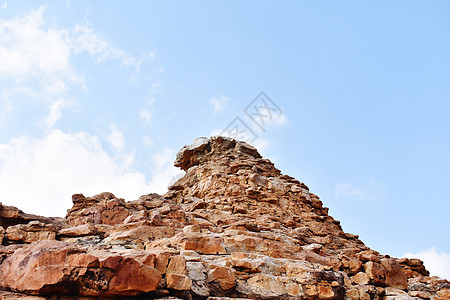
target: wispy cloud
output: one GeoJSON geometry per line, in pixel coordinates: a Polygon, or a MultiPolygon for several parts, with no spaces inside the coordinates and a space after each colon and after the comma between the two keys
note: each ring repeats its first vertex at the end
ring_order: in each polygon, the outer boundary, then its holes
{"type": "Polygon", "coordinates": [[[63,99],[59,99],[61,100],[56,100],[51,103],[50,106],[50,110],[48,114],[45,118],[46,127],[49,128],[53,127],[53,126],[62,116],[62,111],[68,104],[68,102],[63,99]]]}
{"type": "Polygon", "coordinates": [[[148,123],[150,122],[153,116],[154,110],[154,105],[156,101],[156,95],[160,92],[159,90],[161,86],[159,81],[156,81],[150,85],[149,93],[145,101],[144,107],[141,108],[138,113],[140,118],[145,122],[148,123]]]}
{"type": "Polygon", "coordinates": [[[3,99],[17,103],[16,99],[20,98],[26,90],[27,96],[27,101],[34,101],[46,105],[49,113],[41,119],[49,129],[61,118],[65,109],[75,102],[74,91],[87,91],[85,80],[77,71],[72,62],[73,57],[82,53],[87,53],[95,62],[99,63],[109,60],[117,62],[120,66],[133,68],[138,72],[142,63],[153,58],[153,53],[148,53],[137,57],[111,44],[103,34],[97,32],[86,24],[78,24],[71,28],[60,28],[44,19],[45,5],[9,19],[0,19],[0,78],[1,82],[0,93],[3,99]]]}
{"type": "Polygon", "coordinates": [[[72,35],[71,42],[73,50],[75,54],[86,52],[90,54],[96,61],[98,63],[111,59],[115,59],[123,66],[132,66],[139,70],[141,65],[144,61],[149,60],[154,58],[154,52],[149,52],[139,57],[136,57],[129,53],[116,47],[110,43],[104,35],[95,31],[86,24],[77,24],[72,31],[72,35]]]}
{"type": "Polygon", "coordinates": [[[151,138],[147,136],[143,136],[142,139],[143,142],[146,146],[151,147],[152,147],[154,143],[152,139],[151,138]]]}
{"type": "Polygon", "coordinates": [[[347,182],[341,183],[336,184],[334,194],[336,199],[345,201],[349,200],[356,201],[361,201],[374,202],[378,200],[382,200],[385,196],[387,186],[383,183],[373,179],[369,179],[368,183],[364,184],[356,184],[347,182]]]}
{"type": "Polygon", "coordinates": [[[209,102],[213,107],[213,113],[216,114],[220,112],[223,112],[225,108],[228,104],[230,100],[228,97],[221,95],[219,96],[210,98],[209,101],[209,102]]]}
{"type": "Polygon", "coordinates": [[[106,138],[109,142],[115,151],[118,152],[123,151],[123,150],[125,146],[125,137],[122,131],[118,129],[116,125],[110,125],[110,132],[108,136],[106,138]]]}
{"type": "Polygon", "coordinates": [[[146,109],[142,109],[139,111],[139,115],[142,120],[148,123],[151,119],[153,114],[153,110],[146,109]]]}
{"type": "Polygon", "coordinates": [[[1,91],[4,99],[15,102],[25,91],[28,100],[41,102],[48,106],[48,115],[44,117],[44,123],[51,128],[61,116],[62,110],[71,100],[67,93],[72,88],[84,88],[84,80],[74,69],[70,61],[71,49],[68,40],[68,34],[66,30],[54,28],[45,22],[43,15],[45,8],[41,7],[35,10],[31,10],[20,16],[7,20],[0,20],[0,78],[2,82],[1,91]]]}
{"type": "Polygon", "coordinates": [[[404,254],[403,256],[409,258],[417,258],[421,259],[424,263],[426,267],[432,275],[438,276],[450,280],[450,254],[442,251],[440,253],[436,248],[432,247],[424,250],[417,253],[411,253],[409,252],[404,254]]]}
{"type": "Polygon", "coordinates": [[[14,107],[11,101],[5,101],[4,105],[3,106],[0,111],[0,121],[2,121],[8,114],[14,110],[14,107]]]}

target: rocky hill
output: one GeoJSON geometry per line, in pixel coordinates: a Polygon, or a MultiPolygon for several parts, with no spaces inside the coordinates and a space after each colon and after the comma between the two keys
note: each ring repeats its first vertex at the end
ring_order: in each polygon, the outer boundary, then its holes
{"type": "Polygon", "coordinates": [[[223,137],[199,138],[192,145],[183,147],[178,154],[175,165],[186,171],[186,175],[173,185],[165,195],[147,194],[134,201],[125,201],[107,192],[87,198],[81,194],[72,195],[73,207],[69,209],[65,218],[49,218],[26,214],[14,207],[0,206],[0,299],[95,299],[99,298],[178,299],[450,299],[450,282],[437,277],[431,277],[419,259],[393,258],[370,249],[356,235],[343,232],[339,222],[328,215],[328,210],[306,185],[291,177],[283,174],[268,160],[262,158],[258,151],[246,143],[223,137]]]}

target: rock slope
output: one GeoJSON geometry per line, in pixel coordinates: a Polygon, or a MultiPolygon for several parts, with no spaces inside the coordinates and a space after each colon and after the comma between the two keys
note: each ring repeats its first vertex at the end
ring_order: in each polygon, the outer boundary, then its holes
{"type": "Polygon", "coordinates": [[[268,159],[263,159],[256,149],[246,143],[223,137],[198,138],[192,145],[183,147],[177,155],[175,165],[186,171],[186,175],[173,185],[165,195],[147,194],[134,201],[125,201],[107,192],[87,198],[81,194],[72,195],[73,207],[69,209],[65,218],[48,218],[26,214],[16,208],[0,205],[0,299],[95,299],[99,298],[180,299],[450,299],[450,282],[437,277],[431,277],[419,259],[393,258],[370,249],[355,235],[344,232],[338,221],[332,218],[317,196],[310,192],[306,185],[289,176],[282,174],[268,159]]]}

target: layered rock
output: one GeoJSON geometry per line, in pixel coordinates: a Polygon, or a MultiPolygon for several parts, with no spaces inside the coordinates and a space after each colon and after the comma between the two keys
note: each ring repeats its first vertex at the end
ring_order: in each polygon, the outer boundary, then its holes
{"type": "Polygon", "coordinates": [[[38,221],[42,223],[49,224],[57,224],[65,221],[58,218],[49,218],[41,216],[31,214],[27,214],[15,207],[3,205],[0,201],[0,226],[5,229],[11,226],[22,224],[27,224],[31,221],[38,221]]]}
{"type": "Polygon", "coordinates": [[[79,296],[90,298],[119,296],[153,298],[177,297],[183,299],[449,299],[450,283],[443,279],[431,277],[419,259],[398,259],[383,255],[365,246],[358,236],[344,232],[338,221],[328,215],[328,210],[316,195],[311,193],[306,185],[289,176],[282,174],[268,159],[263,159],[256,149],[246,143],[223,137],[198,138],[192,145],[183,147],[177,155],[175,165],[186,171],[186,175],[171,186],[165,195],[149,194],[128,202],[107,192],[89,198],[79,194],[73,195],[73,205],[63,220],[35,216],[26,218],[22,212],[2,218],[4,230],[0,230],[0,240],[4,244],[0,249],[0,298],[34,297],[38,298],[64,295],[69,298],[79,296]]]}

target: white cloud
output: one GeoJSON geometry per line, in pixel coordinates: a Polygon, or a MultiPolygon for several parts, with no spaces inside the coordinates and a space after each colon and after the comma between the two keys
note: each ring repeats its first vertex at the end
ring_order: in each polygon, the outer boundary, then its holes
{"type": "Polygon", "coordinates": [[[33,101],[47,105],[49,112],[47,116],[42,116],[42,123],[51,128],[63,116],[63,110],[76,100],[72,97],[74,89],[87,91],[84,78],[77,71],[72,62],[74,56],[85,52],[98,63],[108,60],[113,60],[124,67],[134,67],[137,72],[143,62],[153,58],[153,52],[137,57],[112,45],[102,34],[95,31],[86,24],[76,25],[72,28],[60,28],[44,19],[45,7],[41,6],[37,9],[31,10],[10,19],[0,19],[0,90],[2,97],[16,104],[18,99],[24,99],[23,94],[27,94],[26,101],[33,101]]]}
{"type": "Polygon", "coordinates": [[[153,104],[154,104],[156,99],[154,98],[156,97],[150,97],[147,99],[147,103],[149,106],[153,106],[153,104]]]}
{"type": "Polygon", "coordinates": [[[75,193],[90,195],[106,191],[112,192],[117,196],[132,200],[143,194],[153,192],[152,188],[162,190],[156,183],[147,182],[146,175],[133,169],[134,155],[129,153],[119,157],[111,157],[102,147],[98,138],[81,131],[76,133],[65,133],[60,130],[52,130],[42,138],[18,137],[5,144],[0,144],[0,201],[7,205],[14,205],[28,212],[49,216],[64,216],[66,210],[72,206],[71,195],[75,193]]]}
{"type": "Polygon", "coordinates": [[[50,108],[49,114],[45,117],[45,121],[47,128],[51,128],[62,116],[62,109],[66,107],[67,103],[67,102],[62,99],[60,100],[55,100],[55,101],[51,103],[50,108]]]}
{"type": "Polygon", "coordinates": [[[70,46],[67,42],[68,34],[67,30],[56,29],[45,22],[43,17],[44,7],[29,11],[23,15],[7,20],[0,20],[0,77],[3,81],[1,91],[4,98],[13,102],[22,95],[27,95],[27,99],[41,102],[48,106],[49,114],[43,118],[44,123],[50,127],[61,117],[63,109],[69,101],[67,93],[72,88],[76,86],[84,89],[84,81],[75,71],[70,63],[71,51],[70,46]]]}
{"type": "Polygon", "coordinates": [[[342,200],[349,200],[364,201],[373,202],[384,198],[385,196],[387,186],[383,183],[375,180],[371,178],[368,183],[361,185],[357,185],[350,183],[340,183],[336,184],[334,194],[337,199],[342,200]]]}
{"type": "Polygon", "coordinates": [[[142,108],[139,112],[139,114],[140,118],[146,122],[150,122],[151,119],[153,114],[153,110],[143,109],[142,108]]]}
{"type": "Polygon", "coordinates": [[[125,137],[122,131],[118,129],[116,125],[110,125],[110,133],[106,138],[114,149],[114,150],[118,152],[123,151],[123,150],[125,146],[125,137]]]}
{"type": "Polygon", "coordinates": [[[143,136],[142,141],[143,139],[144,144],[149,147],[152,147],[154,142],[153,141],[150,137],[146,136],[143,136]]]}
{"type": "Polygon", "coordinates": [[[262,114],[258,117],[251,118],[247,115],[243,116],[243,120],[247,126],[249,126],[253,131],[259,135],[261,135],[265,132],[272,127],[278,127],[283,126],[289,123],[289,120],[284,113],[278,115],[274,114],[268,114],[260,113],[262,114]]]}
{"type": "Polygon", "coordinates": [[[6,9],[7,7],[7,2],[4,2],[2,6],[3,9],[6,9]]]}
{"type": "Polygon", "coordinates": [[[161,88],[161,84],[160,81],[153,82],[150,88],[149,95],[150,95],[147,101],[147,104],[151,106],[155,103],[155,95],[159,93],[161,88]]]}
{"type": "Polygon", "coordinates": [[[224,111],[225,107],[226,107],[230,100],[228,97],[222,95],[220,96],[211,98],[210,100],[209,98],[209,103],[213,105],[214,110],[214,114],[224,111]]]}
{"type": "Polygon", "coordinates": [[[122,66],[133,66],[138,70],[143,62],[154,57],[154,53],[150,52],[138,58],[135,57],[129,53],[117,48],[107,41],[105,36],[96,32],[86,24],[77,24],[73,30],[73,36],[72,43],[75,54],[86,52],[96,59],[97,63],[110,59],[115,59],[119,61],[122,66]]]}
{"type": "MultiPolygon", "coordinates": [[[[66,41],[67,35],[67,31],[53,29],[44,22],[43,16],[44,6],[38,9],[27,12],[24,16],[18,17],[8,20],[0,20],[0,76],[6,76],[16,81],[24,81],[31,77],[46,75],[52,78],[62,75],[68,79],[77,80],[76,75],[71,68],[69,60],[71,51],[69,46],[66,41]]],[[[40,78],[45,81],[46,78],[40,78]]]]}
{"type": "Polygon", "coordinates": [[[421,259],[424,263],[427,269],[430,271],[431,275],[438,276],[450,280],[450,254],[443,252],[438,252],[436,248],[432,247],[414,254],[409,252],[403,255],[404,257],[411,258],[417,258],[421,259]]]}
{"type": "Polygon", "coordinates": [[[267,122],[269,122],[269,126],[272,122],[274,125],[281,126],[288,124],[289,121],[285,114],[281,114],[281,115],[272,116],[274,117],[267,122]]]}
{"type": "Polygon", "coordinates": [[[151,156],[151,160],[153,167],[153,175],[151,180],[150,185],[151,190],[156,192],[162,194],[166,192],[170,182],[171,182],[172,178],[180,174],[181,170],[173,166],[173,164],[176,154],[174,150],[170,148],[166,148],[155,153],[151,156]]]}
{"type": "Polygon", "coordinates": [[[1,110],[0,113],[0,121],[2,121],[8,114],[14,110],[14,108],[13,104],[9,101],[5,101],[4,105],[1,110]]]}

